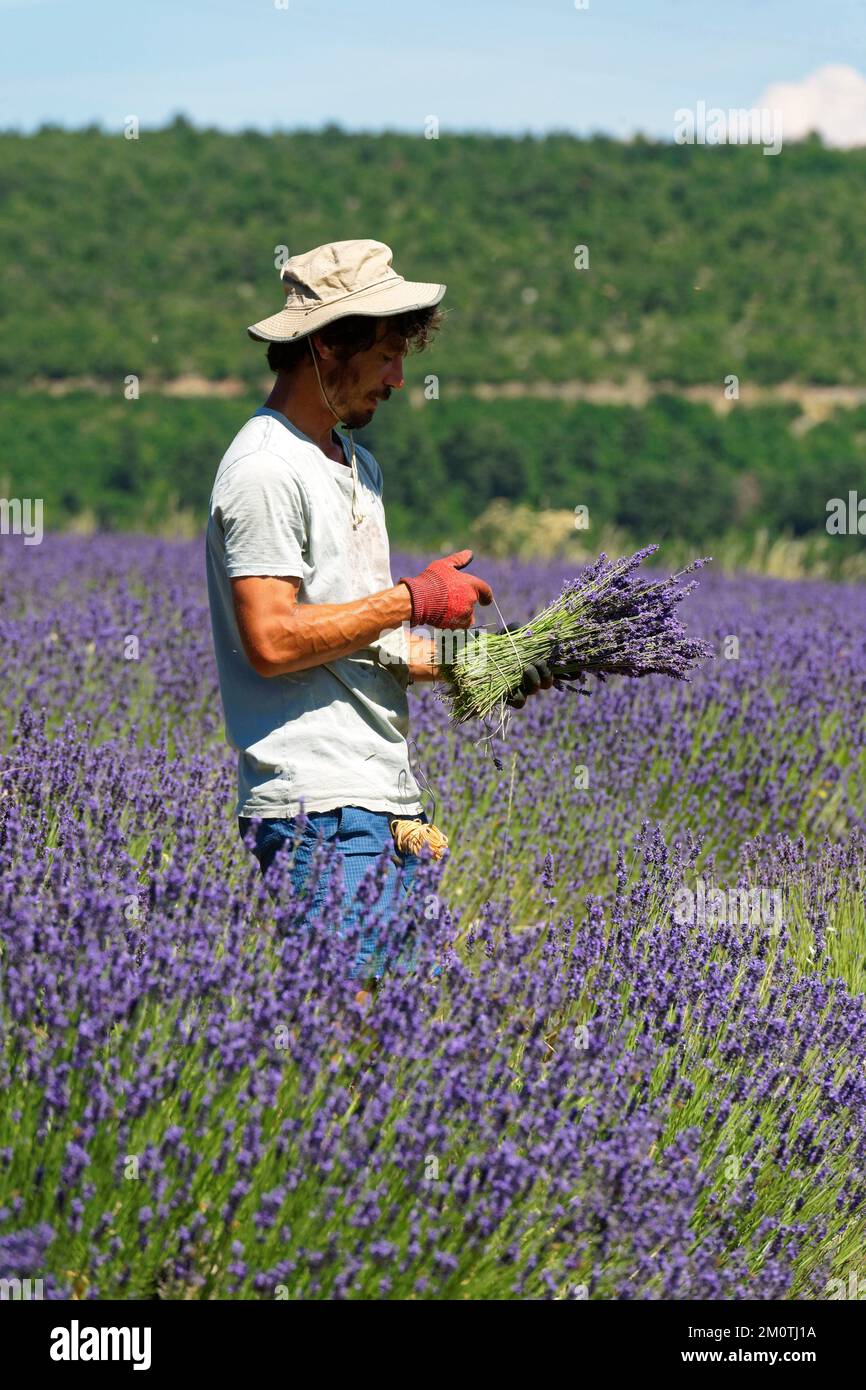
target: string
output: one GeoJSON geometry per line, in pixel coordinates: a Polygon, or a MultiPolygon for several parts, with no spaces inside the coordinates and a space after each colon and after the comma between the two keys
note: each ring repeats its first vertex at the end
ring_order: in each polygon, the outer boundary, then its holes
{"type": "Polygon", "coordinates": [[[307,341],[310,348],[314,367],[321,395],[328,408],[335,417],[335,421],[347,430],[351,446],[351,467],[353,483],[352,500],[352,523],[353,529],[357,528],[365,518],[366,514],[360,511],[360,505],[356,506],[356,502],[360,489],[356,459],[355,444],[352,431],[341,419],[339,414],[333,407],[324,390],[319,372],[316,354],[309,336],[307,341]]]}
{"type": "Polygon", "coordinates": [[[412,746],[415,750],[417,762],[416,772],[420,776],[423,787],[425,788],[430,797],[432,802],[431,821],[435,821],[436,815],[436,796],[421,766],[419,753],[417,743],[413,737],[407,738],[407,746],[412,746]]]}
{"type": "MultiPolygon", "coordinates": [[[[424,845],[429,847],[434,859],[438,860],[448,847],[448,839],[434,824],[436,812],[436,796],[420,765],[420,756],[415,740],[407,737],[407,745],[414,747],[418,764],[414,770],[415,775],[419,777],[432,801],[432,810],[429,822],[425,824],[419,820],[389,815],[389,825],[397,851],[418,854],[424,845]]],[[[404,783],[407,774],[404,768],[400,775],[400,785],[404,783]]]]}
{"type": "MultiPolygon", "coordinates": [[[[494,737],[498,734],[504,735],[507,728],[508,712],[503,699],[501,703],[499,726],[491,732],[485,729],[485,734],[476,741],[476,747],[480,744],[484,743],[488,745],[488,749],[494,737]]],[[[523,664],[522,658],[517,648],[512,634],[491,591],[492,603],[499,617],[503,630],[502,635],[507,636],[511,644],[519,665],[523,664]]],[[[494,662],[498,670],[503,669],[494,662]]]]}
{"type": "MultiPolygon", "coordinates": [[[[514,641],[513,635],[508,626],[491,590],[491,598],[502,625],[503,631],[501,635],[507,636],[511,644],[519,664],[523,666],[523,661],[514,641]]],[[[497,669],[501,670],[501,668],[497,666],[497,669]]]]}

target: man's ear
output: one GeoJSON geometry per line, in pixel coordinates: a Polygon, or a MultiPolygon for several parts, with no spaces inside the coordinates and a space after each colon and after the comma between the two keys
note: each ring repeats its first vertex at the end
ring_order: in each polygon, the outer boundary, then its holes
{"type": "Polygon", "coordinates": [[[319,334],[311,334],[308,340],[312,351],[319,360],[328,360],[334,356],[334,352],[333,348],[323,341],[319,334]]]}

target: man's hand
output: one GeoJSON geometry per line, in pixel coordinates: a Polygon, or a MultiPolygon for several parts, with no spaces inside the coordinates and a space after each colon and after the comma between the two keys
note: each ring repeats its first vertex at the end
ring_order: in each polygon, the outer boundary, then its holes
{"type": "Polygon", "coordinates": [[[439,645],[435,639],[427,638],[415,633],[409,633],[409,674],[412,682],[428,682],[444,680],[448,677],[441,661],[439,645]]]}
{"type": "MultiPolygon", "coordinates": [[[[554,679],[546,660],[542,659],[531,664],[527,663],[524,667],[521,681],[519,685],[505,700],[506,705],[519,709],[525,705],[527,696],[537,693],[542,689],[549,689],[553,687],[554,679]]],[[[500,629],[495,635],[502,636],[508,633],[511,629],[507,626],[500,629]]]]}
{"type": "Polygon", "coordinates": [[[442,629],[468,628],[473,624],[475,602],[489,605],[493,599],[492,590],[486,582],[472,575],[459,573],[472,558],[472,549],[466,549],[432,562],[417,576],[399,578],[398,584],[405,584],[410,591],[412,607],[411,622],[413,626],[427,625],[442,629]]]}

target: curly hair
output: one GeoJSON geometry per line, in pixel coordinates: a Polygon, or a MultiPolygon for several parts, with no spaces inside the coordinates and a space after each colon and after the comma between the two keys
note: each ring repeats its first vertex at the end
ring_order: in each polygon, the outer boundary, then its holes
{"type": "MultiPolygon", "coordinates": [[[[407,311],[383,318],[366,315],[352,315],[341,318],[327,325],[313,336],[319,337],[334,350],[339,361],[345,362],[355,354],[369,350],[377,340],[379,325],[384,322],[386,326],[385,336],[396,334],[407,342],[407,352],[421,352],[427,346],[432,336],[442,326],[443,313],[436,305],[427,308],[407,311]]],[[[302,360],[309,359],[307,337],[289,342],[269,342],[267,348],[267,362],[272,371],[292,372],[302,360]]]]}

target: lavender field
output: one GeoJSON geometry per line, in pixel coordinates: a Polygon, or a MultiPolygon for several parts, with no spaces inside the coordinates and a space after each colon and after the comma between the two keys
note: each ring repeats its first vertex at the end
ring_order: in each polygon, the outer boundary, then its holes
{"type": "MultiPolygon", "coordinates": [[[[51,1298],[832,1299],[866,1276],[866,589],[702,574],[682,618],[718,652],[688,685],[654,677],[537,694],[491,743],[478,725],[453,726],[433,687],[411,691],[413,761],[436,794],[435,820],[451,842],[442,862],[426,862],[388,932],[395,946],[415,944],[415,969],[395,968],[365,1011],[348,976],[354,941],[334,935],[336,890],[312,929],[287,880],[273,902],[234,823],[234,759],[223,738],[199,543],[49,536],[36,548],[8,536],[0,549],[0,664],[4,693],[0,747],[0,1278],[41,1278],[51,1298]]],[[[557,593],[570,569],[476,561],[508,622],[525,621],[557,593]]],[[[407,557],[394,556],[392,573],[415,572],[407,557]]]]}

